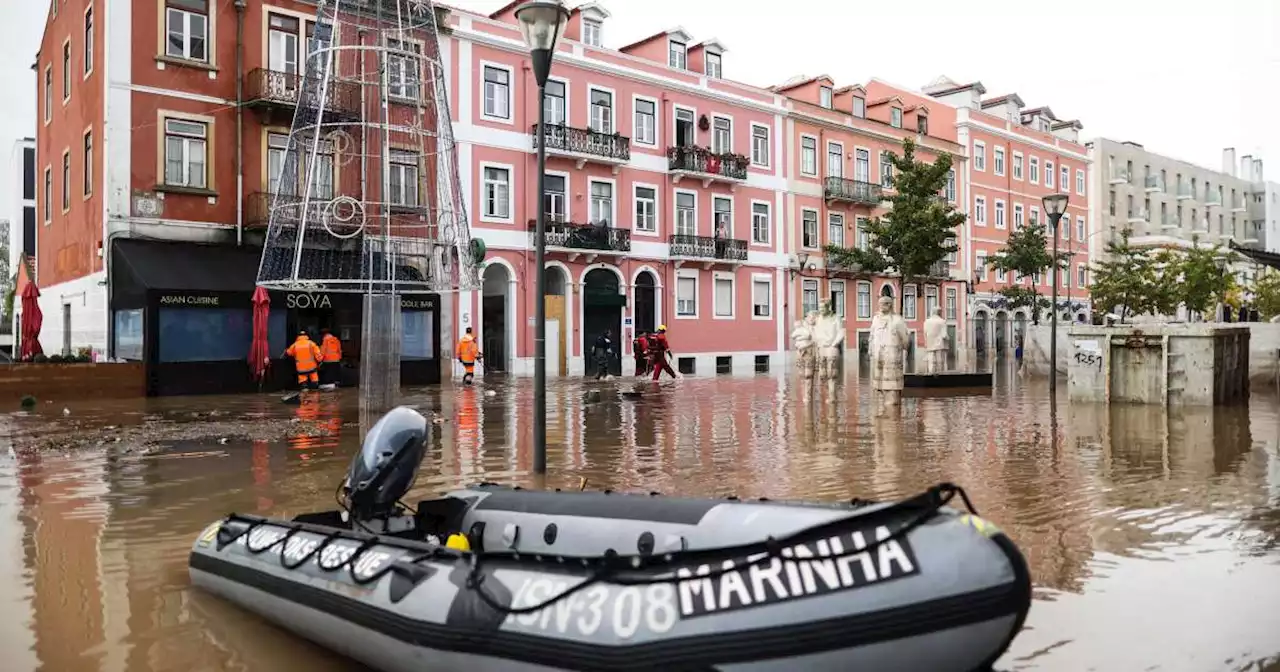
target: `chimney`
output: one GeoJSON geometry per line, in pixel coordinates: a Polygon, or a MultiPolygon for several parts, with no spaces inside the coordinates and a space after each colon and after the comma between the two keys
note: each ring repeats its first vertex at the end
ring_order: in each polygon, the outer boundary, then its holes
{"type": "Polygon", "coordinates": [[[1239,177],[1247,181],[1253,181],[1252,174],[1253,165],[1251,155],[1246,155],[1241,158],[1240,165],[1240,172],[1239,177]]]}
{"type": "Polygon", "coordinates": [[[1234,148],[1227,148],[1223,150],[1222,159],[1222,172],[1232,176],[1236,176],[1236,153],[1234,148]]]}

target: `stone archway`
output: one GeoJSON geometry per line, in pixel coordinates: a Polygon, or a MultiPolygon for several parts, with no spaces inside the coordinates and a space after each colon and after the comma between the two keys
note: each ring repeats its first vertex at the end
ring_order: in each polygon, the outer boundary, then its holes
{"type": "Polygon", "coordinates": [[[975,313],[973,325],[975,350],[979,354],[985,354],[987,349],[987,340],[990,327],[988,313],[984,310],[980,310],[975,313]]]}
{"type": "Polygon", "coordinates": [[[657,278],[650,270],[642,270],[637,274],[634,284],[634,290],[635,296],[633,310],[634,321],[633,328],[634,333],[649,333],[655,331],[659,323],[657,300],[657,278]]]}
{"type": "Polygon", "coordinates": [[[509,372],[514,354],[514,339],[510,336],[514,331],[514,301],[511,294],[512,274],[506,265],[491,262],[484,268],[481,304],[481,317],[478,336],[482,351],[485,355],[484,365],[486,372],[509,372]]]}
{"type": "Polygon", "coordinates": [[[1008,331],[1009,327],[1009,316],[1006,311],[1000,310],[995,314],[993,327],[994,339],[994,351],[997,353],[1004,353],[1008,345],[1009,337],[1008,331]]]}
{"type": "Polygon", "coordinates": [[[626,304],[626,295],[620,292],[621,281],[617,272],[611,268],[598,267],[588,270],[583,276],[582,319],[582,351],[584,355],[585,371],[589,374],[597,373],[592,348],[598,337],[606,331],[611,332],[614,345],[614,355],[609,364],[610,371],[616,375],[621,375],[621,362],[620,355],[622,351],[620,340],[623,310],[626,304]]]}
{"type": "Polygon", "coordinates": [[[569,322],[568,297],[569,275],[564,267],[557,265],[549,265],[543,269],[546,293],[545,302],[545,314],[547,322],[547,376],[559,376],[567,373],[569,334],[572,327],[569,322]]]}

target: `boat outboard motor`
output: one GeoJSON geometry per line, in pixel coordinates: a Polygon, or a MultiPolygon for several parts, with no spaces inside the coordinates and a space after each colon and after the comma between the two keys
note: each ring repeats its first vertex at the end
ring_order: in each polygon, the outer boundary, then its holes
{"type": "Polygon", "coordinates": [[[377,533],[397,533],[413,530],[414,516],[406,514],[399,501],[412,485],[425,454],[428,424],[424,416],[410,408],[401,406],[389,411],[368,432],[360,452],[352,462],[343,489],[351,524],[354,529],[377,533]]]}

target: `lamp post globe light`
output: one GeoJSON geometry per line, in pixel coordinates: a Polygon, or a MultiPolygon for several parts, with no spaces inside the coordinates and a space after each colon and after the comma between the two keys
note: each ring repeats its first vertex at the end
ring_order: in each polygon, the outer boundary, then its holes
{"type": "Polygon", "coordinates": [[[1065,213],[1070,197],[1066,194],[1059,193],[1045,196],[1042,200],[1043,207],[1050,220],[1052,240],[1051,325],[1049,383],[1049,389],[1051,397],[1056,396],[1057,345],[1058,299],[1058,283],[1060,274],[1058,248],[1059,235],[1058,230],[1059,223],[1065,213]]]}
{"type": "MultiPolygon", "coordinates": [[[[537,186],[539,195],[545,193],[545,172],[546,164],[544,115],[545,111],[545,85],[549,75],[557,41],[562,33],[570,13],[559,1],[533,0],[520,6],[515,12],[525,42],[530,50],[534,75],[538,87],[537,164],[538,169],[537,186]]],[[[535,234],[536,302],[535,325],[534,398],[534,473],[541,474],[546,473],[546,369],[545,346],[546,326],[545,303],[545,211],[540,205],[537,209],[535,234]]]]}

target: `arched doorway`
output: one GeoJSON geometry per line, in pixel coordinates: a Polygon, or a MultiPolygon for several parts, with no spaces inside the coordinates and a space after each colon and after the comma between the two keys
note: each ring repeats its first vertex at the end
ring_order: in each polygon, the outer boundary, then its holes
{"type": "Polygon", "coordinates": [[[1021,312],[1016,312],[1013,319],[1013,343],[1015,348],[1019,345],[1025,346],[1025,342],[1027,323],[1027,317],[1021,312]]]}
{"type": "Polygon", "coordinates": [[[480,339],[482,351],[485,355],[484,364],[486,372],[505,372],[509,370],[509,363],[513,345],[508,337],[509,330],[515,325],[508,324],[508,307],[512,302],[510,294],[511,274],[506,265],[495,263],[488,263],[485,268],[483,278],[480,339]]]}
{"type": "Polygon", "coordinates": [[[639,273],[635,280],[635,301],[633,309],[635,333],[649,333],[655,331],[658,325],[656,297],[656,279],[653,273],[646,270],[639,273]]]}
{"type": "Polygon", "coordinates": [[[998,311],[995,316],[994,333],[994,349],[996,353],[1004,353],[1007,347],[1009,318],[1008,313],[1004,311],[998,311]]]}
{"type": "Polygon", "coordinates": [[[558,266],[549,266],[544,269],[546,331],[546,349],[547,375],[560,376],[567,372],[567,333],[569,329],[567,317],[567,291],[568,277],[566,271],[558,266]]]}
{"type": "Polygon", "coordinates": [[[974,341],[977,354],[985,354],[987,347],[987,337],[989,326],[988,315],[986,311],[978,311],[974,318],[974,341]]]}
{"type": "Polygon", "coordinates": [[[619,339],[623,311],[627,297],[619,292],[620,283],[618,275],[610,269],[596,268],[585,273],[583,284],[583,316],[582,325],[585,371],[589,374],[596,374],[596,363],[591,349],[597,338],[607,330],[612,333],[614,344],[614,355],[609,365],[610,371],[616,375],[621,375],[620,343],[619,339]]]}

